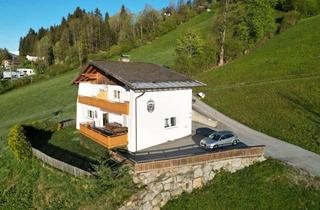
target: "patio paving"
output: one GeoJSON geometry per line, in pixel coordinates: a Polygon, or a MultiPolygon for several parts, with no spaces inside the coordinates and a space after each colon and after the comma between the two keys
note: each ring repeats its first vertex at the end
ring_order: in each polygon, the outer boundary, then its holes
{"type": "Polygon", "coordinates": [[[130,153],[126,151],[122,150],[117,150],[117,152],[131,161],[140,163],[143,162],[148,162],[158,160],[163,160],[183,157],[202,154],[222,151],[239,148],[244,148],[248,146],[242,142],[235,146],[229,146],[217,149],[218,150],[210,151],[202,149],[199,145],[200,140],[205,136],[207,136],[213,132],[219,129],[210,128],[206,126],[199,123],[193,122],[192,135],[181,138],[173,141],[169,141],[165,143],[150,147],[140,151],[136,153],[130,153]]]}

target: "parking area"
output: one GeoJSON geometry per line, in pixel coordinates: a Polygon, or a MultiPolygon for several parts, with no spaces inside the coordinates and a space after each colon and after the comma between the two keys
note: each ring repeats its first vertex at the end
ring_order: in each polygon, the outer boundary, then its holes
{"type": "Polygon", "coordinates": [[[177,158],[196,155],[216,152],[248,147],[249,146],[242,142],[234,146],[228,146],[224,147],[211,151],[205,150],[199,146],[200,140],[204,137],[209,135],[215,131],[224,129],[220,127],[216,128],[210,128],[206,126],[199,123],[193,122],[192,135],[183,138],[168,142],[145,149],[140,151],[136,153],[129,153],[123,150],[117,150],[117,154],[118,153],[130,160],[137,163],[153,161],[158,160],[164,160],[177,158]]]}

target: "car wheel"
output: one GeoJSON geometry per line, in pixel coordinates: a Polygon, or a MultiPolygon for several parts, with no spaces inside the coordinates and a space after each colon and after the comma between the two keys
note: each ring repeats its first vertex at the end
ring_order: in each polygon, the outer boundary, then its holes
{"type": "Polygon", "coordinates": [[[238,140],[234,140],[232,143],[232,145],[237,145],[238,144],[238,140]]]}
{"type": "Polygon", "coordinates": [[[214,150],[218,149],[219,145],[214,145],[213,149],[216,149],[214,150]]]}

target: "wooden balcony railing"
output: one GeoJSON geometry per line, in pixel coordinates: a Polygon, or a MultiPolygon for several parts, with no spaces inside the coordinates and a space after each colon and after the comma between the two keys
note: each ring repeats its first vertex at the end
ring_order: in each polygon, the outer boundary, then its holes
{"type": "Polygon", "coordinates": [[[96,142],[109,149],[111,148],[124,146],[128,144],[128,137],[127,133],[122,135],[110,136],[108,136],[95,130],[84,124],[80,124],[80,133],[95,141],[96,142]]]}
{"type": "Polygon", "coordinates": [[[101,99],[93,97],[83,96],[78,96],[78,99],[79,103],[80,103],[92,106],[98,107],[106,111],[115,113],[120,114],[124,114],[128,115],[129,113],[129,102],[119,103],[121,102],[113,102],[106,100],[101,99]]]}

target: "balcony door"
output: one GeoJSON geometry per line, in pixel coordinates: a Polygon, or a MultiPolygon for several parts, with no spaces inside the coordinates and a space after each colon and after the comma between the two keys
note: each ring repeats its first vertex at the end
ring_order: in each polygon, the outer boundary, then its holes
{"type": "Polygon", "coordinates": [[[105,127],[109,122],[109,113],[103,113],[103,126],[105,127]]]}

